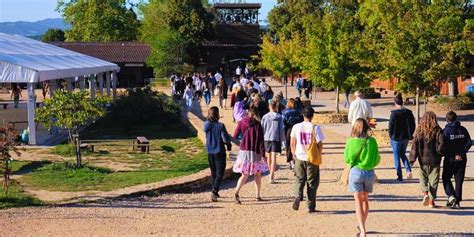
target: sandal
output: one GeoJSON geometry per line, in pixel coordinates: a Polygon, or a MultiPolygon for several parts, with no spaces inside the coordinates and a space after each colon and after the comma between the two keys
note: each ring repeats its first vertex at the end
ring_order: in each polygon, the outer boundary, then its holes
{"type": "Polygon", "coordinates": [[[239,193],[238,195],[236,192],[234,202],[236,204],[241,204],[239,193]]]}

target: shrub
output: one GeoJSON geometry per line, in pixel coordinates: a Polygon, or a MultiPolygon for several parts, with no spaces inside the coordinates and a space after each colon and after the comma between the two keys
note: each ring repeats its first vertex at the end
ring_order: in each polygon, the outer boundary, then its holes
{"type": "Polygon", "coordinates": [[[434,98],[433,102],[439,104],[465,104],[470,103],[473,101],[473,97],[471,95],[467,94],[463,94],[455,97],[439,96],[434,98]]]}
{"type": "Polygon", "coordinates": [[[158,119],[163,122],[175,120],[179,118],[180,107],[172,100],[164,94],[153,91],[149,88],[135,88],[131,89],[128,89],[126,95],[122,96],[115,103],[114,108],[109,117],[118,125],[126,129],[127,130],[134,126],[133,125],[146,123],[158,119]]]}

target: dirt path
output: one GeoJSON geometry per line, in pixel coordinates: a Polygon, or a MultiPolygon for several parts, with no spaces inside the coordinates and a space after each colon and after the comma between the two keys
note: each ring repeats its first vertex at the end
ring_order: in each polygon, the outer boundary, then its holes
{"type": "MultiPolygon", "coordinates": [[[[344,165],[342,159],[345,137],[349,132],[346,127],[334,126],[322,126],[327,137],[323,164],[321,168],[321,183],[318,190],[317,213],[308,215],[303,204],[298,212],[291,209],[294,183],[294,174],[285,166],[283,157],[279,157],[280,169],[277,173],[277,184],[268,184],[268,177],[264,178],[262,194],[265,201],[257,203],[254,199],[254,183],[246,184],[241,193],[243,205],[235,205],[232,198],[236,180],[227,180],[221,193],[222,199],[217,203],[211,203],[208,190],[194,193],[172,193],[155,197],[118,200],[95,204],[79,204],[68,206],[10,209],[0,211],[0,220],[1,236],[29,236],[33,235],[72,236],[127,236],[162,235],[243,236],[280,235],[303,236],[348,236],[356,233],[356,225],[352,195],[347,191],[347,187],[337,184],[337,180],[344,165]]],[[[426,234],[471,235],[474,231],[474,180],[470,179],[464,183],[464,192],[463,210],[453,210],[442,208],[431,209],[422,206],[418,181],[418,168],[414,169],[414,180],[401,183],[395,182],[390,148],[382,148],[382,164],[375,170],[381,182],[375,186],[374,192],[370,197],[370,213],[367,227],[370,235],[409,235],[426,234]]],[[[438,205],[444,205],[446,200],[441,184],[438,190],[439,200],[438,205]]]]}

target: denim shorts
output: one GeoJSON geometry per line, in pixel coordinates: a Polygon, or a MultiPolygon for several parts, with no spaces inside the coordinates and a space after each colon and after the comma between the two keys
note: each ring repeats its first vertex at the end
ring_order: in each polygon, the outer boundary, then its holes
{"type": "Polygon", "coordinates": [[[356,167],[352,167],[350,171],[349,178],[349,191],[352,192],[365,192],[370,193],[373,191],[373,187],[375,179],[375,174],[373,170],[362,170],[356,167]]]}

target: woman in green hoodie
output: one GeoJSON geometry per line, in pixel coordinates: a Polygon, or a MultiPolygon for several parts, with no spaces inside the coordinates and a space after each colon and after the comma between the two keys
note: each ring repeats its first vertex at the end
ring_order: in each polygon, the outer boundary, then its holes
{"type": "Polygon", "coordinates": [[[365,223],[367,219],[369,209],[368,198],[368,194],[372,192],[375,178],[374,168],[380,163],[380,156],[376,139],[370,136],[372,132],[366,120],[360,118],[355,121],[352,130],[351,137],[347,140],[344,155],[345,162],[351,167],[349,175],[349,191],[354,193],[356,211],[356,215],[358,222],[358,228],[360,232],[360,236],[366,236],[366,232],[365,223]]]}

